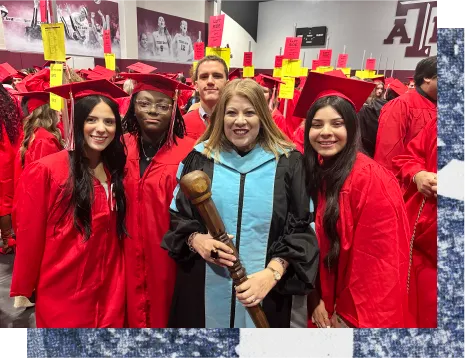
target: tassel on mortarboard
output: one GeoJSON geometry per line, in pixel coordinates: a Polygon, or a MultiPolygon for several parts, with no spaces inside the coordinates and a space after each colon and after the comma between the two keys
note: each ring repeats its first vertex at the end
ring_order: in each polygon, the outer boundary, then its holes
{"type": "Polygon", "coordinates": [[[178,90],[176,89],[174,94],[173,101],[173,106],[170,123],[167,140],[167,146],[171,146],[174,142],[174,126],[176,119],[177,106],[178,94],[178,90]]]}

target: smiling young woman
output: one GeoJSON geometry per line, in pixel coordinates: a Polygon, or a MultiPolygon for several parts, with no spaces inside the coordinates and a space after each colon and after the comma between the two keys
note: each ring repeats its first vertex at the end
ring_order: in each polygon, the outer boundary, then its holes
{"type": "Polygon", "coordinates": [[[169,228],[170,221],[169,208],[177,182],[176,174],[179,163],[184,159],[194,146],[194,140],[185,136],[185,128],[183,119],[176,105],[176,92],[192,89],[179,82],[157,74],[143,74],[123,73],[122,76],[137,81],[131,99],[129,108],[124,119],[129,133],[125,134],[125,141],[127,148],[126,176],[124,182],[127,198],[128,213],[127,218],[127,226],[130,240],[124,240],[125,260],[127,275],[127,313],[129,328],[142,328],[147,327],[166,328],[173,291],[176,271],[176,264],[160,246],[163,236],[169,228]]]}
{"type": "Polygon", "coordinates": [[[309,313],[312,317],[312,322],[318,327],[397,328],[406,327],[411,323],[407,305],[407,277],[409,242],[409,226],[400,188],[394,176],[387,170],[359,151],[359,130],[356,114],[375,85],[367,82],[317,73],[310,73],[296,108],[296,115],[304,117],[309,107],[305,122],[304,161],[307,191],[316,205],[315,227],[320,249],[320,257],[318,290],[309,295],[309,313]]]}
{"type": "Polygon", "coordinates": [[[241,255],[241,260],[249,275],[249,281],[235,288],[225,267],[232,265],[235,259],[226,245],[215,240],[208,233],[196,210],[177,186],[170,209],[171,215],[170,231],[165,235],[162,245],[176,261],[178,265],[175,288],[168,327],[205,327],[209,328],[254,327],[244,308],[262,304],[271,327],[305,327],[307,318],[306,295],[313,287],[317,268],[318,250],[314,233],[310,226],[311,218],[309,211],[310,200],[305,191],[302,158],[274,123],[261,86],[251,79],[242,80],[238,79],[228,83],[211,117],[211,123],[192,151],[179,166],[178,179],[194,170],[203,170],[212,179],[212,196],[226,227],[241,255]],[[217,256],[211,256],[212,251],[217,250],[217,256]]]}
{"type": "Polygon", "coordinates": [[[126,157],[123,149],[121,121],[114,98],[127,95],[121,90],[106,80],[97,80],[52,87],[49,91],[66,98],[72,91],[75,102],[74,109],[74,150],[52,154],[30,164],[24,171],[17,186],[13,211],[13,223],[16,234],[17,248],[10,295],[30,297],[35,291],[37,327],[76,328],[123,327],[125,315],[125,278],[121,239],[126,235],[125,222],[126,202],[123,184],[123,173],[126,157]]]}

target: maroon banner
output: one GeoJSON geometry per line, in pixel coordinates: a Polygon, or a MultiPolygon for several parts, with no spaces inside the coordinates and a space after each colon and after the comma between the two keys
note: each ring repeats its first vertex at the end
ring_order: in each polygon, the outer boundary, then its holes
{"type": "Polygon", "coordinates": [[[139,53],[139,59],[166,62],[193,63],[194,58],[194,48],[193,44],[198,41],[206,42],[206,25],[205,23],[144,9],[137,7],[137,18],[139,53]]]}
{"type": "MultiPolygon", "coordinates": [[[[118,4],[116,0],[83,0],[77,1],[57,0],[57,14],[53,14],[54,21],[63,23],[65,28],[66,48],[66,54],[73,55],[103,57],[104,52],[103,35],[103,30],[110,30],[112,49],[116,56],[120,55],[118,4]]],[[[32,52],[43,53],[43,48],[40,24],[42,16],[40,2],[32,0],[22,1],[0,1],[6,11],[2,11],[6,48],[10,51],[32,52]]]]}

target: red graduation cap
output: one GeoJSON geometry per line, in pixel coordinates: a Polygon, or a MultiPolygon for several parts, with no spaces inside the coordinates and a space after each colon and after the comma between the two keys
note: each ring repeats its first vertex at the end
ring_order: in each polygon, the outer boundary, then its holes
{"type": "Polygon", "coordinates": [[[305,118],[308,110],[313,104],[317,100],[323,97],[330,96],[338,96],[345,99],[351,103],[357,112],[363,105],[375,87],[374,83],[367,82],[348,78],[344,76],[344,78],[340,77],[323,74],[315,72],[310,72],[294,111],[294,116],[298,117],[305,118]]]}
{"type": "Polygon", "coordinates": [[[25,97],[27,100],[27,108],[29,113],[31,113],[36,109],[44,105],[49,103],[50,97],[50,93],[43,91],[33,91],[29,92],[18,92],[16,95],[25,97]]]}
{"type": "Polygon", "coordinates": [[[50,87],[50,69],[48,68],[44,68],[38,72],[26,78],[21,82],[25,87],[27,91],[27,92],[36,91],[43,91],[48,88],[50,87]]]}
{"type": "Polygon", "coordinates": [[[138,62],[126,67],[128,68],[127,69],[131,70],[137,73],[147,74],[155,71],[158,68],[142,63],[143,62],[138,62]]]}
{"type": "Polygon", "coordinates": [[[271,89],[275,88],[278,84],[283,83],[285,83],[278,78],[277,78],[263,74],[259,74],[254,78],[257,83],[264,87],[271,89]]]}
{"type": "Polygon", "coordinates": [[[347,77],[342,70],[336,69],[338,70],[334,70],[330,71],[324,73],[327,75],[329,75],[338,77],[343,78],[347,78],[347,77]]]}
{"type": "Polygon", "coordinates": [[[112,83],[104,79],[94,80],[79,82],[75,82],[53,87],[46,89],[47,92],[50,92],[55,94],[66,99],[74,98],[76,100],[80,99],[84,97],[94,95],[98,95],[106,97],[116,102],[114,98],[127,97],[127,93],[112,83]]]}
{"type": "Polygon", "coordinates": [[[231,81],[237,78],[241,78],[241,73],[239,68],[237,68],[228,73],[228,80],[231,81]]]}
{"type": "Polygon", "coordinates": [[[406,78],[410,81],[414,81],[414,77],[412,76],[410,76],[406,78]]]}
{"type": "Polygon", "coordinates": [[[22,78],[26,77],[26,75],[20,72],[15,69],[9,64],[7,62],[0,64],[0,81],[3,82],[8,79],[11,78],[22,78]]]}
{"type": "Polygon", "coordinates": [[[185,90],[193,90],[193,88],[167,76],[156,74],[126,73],[120,73],[120,77],[131,79],[137,81],[137,83],[134,88],[132,95],[133,96],[142,91],[154,91],[162,93],[173,99],[173,108],[171,114],[171,119],[168,134],[167,145],[170,146],[174,143],[174,131],[173,133],[175,119],[177,108],[178,91],[185,90]]]}
{"type": "Polygon", "coordinates": [[[385,83],[385,81],[384,76],[376,76],[371,78],[370,79],[374,82],[380,82],[385,83]]]}
{"type": "Polygon", "coordinates": [[[408,87],[399,80],[397,79],[393,79],[393,80],[388,83],[390,84],[387,84],[387,88],[389,88],[398,94],[399,96],[403,94],[408,91],[408,87]]]}
{"type": "Polygon", "coordinates": [[[94,80],[103,79],[109,80],[115,76],[116,72],[112,70],[110,70],[102,66],[98,65],[95,68],[88,73],[88,77],[90,80],[94,80]]]}
{"type": "Polygon", "coordinates": [[[120,77],[127,78],[137,81],[137,83],[134,88],[133,94],[137,93],[144,90],[160,92],[174,99],[176,90],[193,90],[193,88],[180,82],[170,78],[170,77],[157,74],[128,73],[120,73],[120,77]]]}

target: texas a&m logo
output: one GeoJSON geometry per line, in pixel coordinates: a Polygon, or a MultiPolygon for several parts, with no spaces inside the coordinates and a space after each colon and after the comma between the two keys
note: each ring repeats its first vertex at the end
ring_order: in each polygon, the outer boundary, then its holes
{"type": "Polygon", "coordinates": [[[407,47],[405,53],[405,57],[428,57],[430,54],[431,47],[426,44],[437,43],[437,19],[436,15],[432,20],[434,24],[433,32],[431,37],[427,38],[431,20],[432,10],[437,7],[437,1],[421,0],[399,0],[397,4],[396,18],[394,21],[394,26],[389,35],[383,42],[385,44],[393,44],[395,38],[400,37],[400,44],[410,44],[412,40],[408,35],[405,27],[407,14],[409,10],[415,9],[419,10],[413,44],[407,47]]]}

